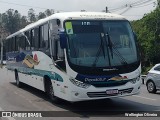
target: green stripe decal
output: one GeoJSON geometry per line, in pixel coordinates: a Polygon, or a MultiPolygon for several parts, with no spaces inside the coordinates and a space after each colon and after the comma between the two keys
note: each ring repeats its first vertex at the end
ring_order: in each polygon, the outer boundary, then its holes
{"type": "Polygon", "coordinates": [[[25,74],[31,75],[35,75],[43,77],[46,75],[48,76],[53,80],[54,80],[58,81],[63,82],[63,78],[58,74],[54,72],[43,70],[34,69],[21,67],[12,67],[14,66],[10,67],[7,66],[7,69],[14,71],[15,69],[19,72],[25,74]]]}

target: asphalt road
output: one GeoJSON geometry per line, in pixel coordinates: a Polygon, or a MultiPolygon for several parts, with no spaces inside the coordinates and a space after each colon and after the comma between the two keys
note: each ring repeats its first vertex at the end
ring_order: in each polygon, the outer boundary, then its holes
{"type": "MultiPolygon", "coordinates": [[[[115,98],[102,100],[90,101],[74,103],[70,103],[65,101],[61,101],[61,102],[57,104],[55,103],[51,103],[48,97],[42,92],[36,89],[26,85],[23,86],[23,88],[17,88],[15,84],[14,75],[14,74],[4,68],[2,70],[0,67],[0,111],[20,111],[18,112],[25,111],[52,111],[52,113],[47,113],[50,115],[57,115],[58,117],[37,118],[20,118],[16,117],[12,118],[10,117],[4,118],[0,118],[0,120],[33,120],[31,119],[38,120],[45,120],[43,119],[51,120],[55,119],[57,120],[61,120],[65,119],[66,120],[83,119],[100,120],[98,119],[107,120],[134,120],[138,118],[136,117],[123,117],[126,112],[132,113],[137,111],[138,113],[144,111],[153,113],[157,111],[160,111],[160,92],[153,94],[148,93],[145,85],[142,85],[141,89],[141,93],[138,95],[130,96],[119,98],[115,98]],[[108,112],[111,116],[107,116],[108,112]]],[[[158,120],[160,118],[156,117],[141,117],[140,119],[150,120],[150,119],[154,120],[158,120]]]]}

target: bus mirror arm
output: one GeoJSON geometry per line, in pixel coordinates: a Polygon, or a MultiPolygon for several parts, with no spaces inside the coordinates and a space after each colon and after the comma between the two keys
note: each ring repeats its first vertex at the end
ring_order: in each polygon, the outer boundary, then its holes
{"type": "Polygon", "coordinates": [[[22,32],[22,34],[26,39],[29,45],[30,46],[31,46],[30,42],[27,36],[22,32]]]}
{"type": "Polygon", "coordinates": [[[66,48],[67,46],[67,37],[65,33],[66,32],[61,32],[59,33],[60,39],[60,45],[62,49],[66,48]]]}
{"type": "Polygon", "coordinates": [[[133,32],[134,38],[137,42],[137,36],[135,32],[133,32]]]}

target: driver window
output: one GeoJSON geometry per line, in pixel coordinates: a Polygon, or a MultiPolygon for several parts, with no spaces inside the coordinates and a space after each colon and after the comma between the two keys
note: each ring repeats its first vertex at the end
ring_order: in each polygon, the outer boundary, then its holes
{"type": "Polygon", "coordinates": [[[61,27],[60,20],[56,19],[54,19],[50,21],[50,36],[51,40],[52,56],[53,58],[57,67],[66,71],[65,59],[64,58],[64,51],[65,50],[61,49],[60,45],[59,34],[58,36],[59,30],[61,27]]]}

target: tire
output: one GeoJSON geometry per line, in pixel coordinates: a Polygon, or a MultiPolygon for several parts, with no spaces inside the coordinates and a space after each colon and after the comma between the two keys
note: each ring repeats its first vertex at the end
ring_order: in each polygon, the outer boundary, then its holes
{"type": "Polygon", "coordinates": [[[146,85],[147,85],[147,89],[149,93],[156,93],[157,90],[155,85],[153,81],[148,81],[146,85]]]}
{"type": "Polygon", "coordinates": [[[16,70],[15,72],[15,78],[17,87],[20,87],[18,88],[22,87],[22,84],[19,80],[18,72],[16,70]]]}
{"type": "Polygon", "coordinates": [[[49,78],[45,78],[46,86],[46,90],[47,94],[49,97],[51,102],[56,103],[60,102],[59,101],[59,99],[54,95],[54,91],[52,83],[50,79],[49,78]]]}

